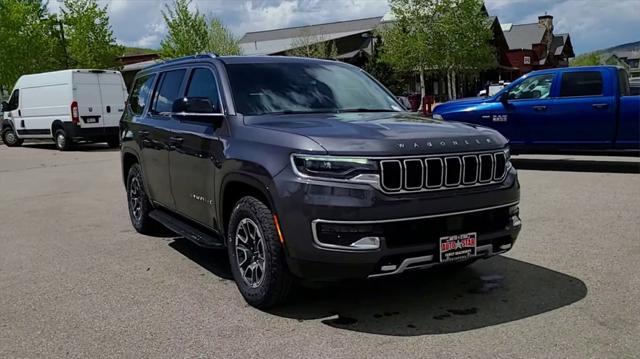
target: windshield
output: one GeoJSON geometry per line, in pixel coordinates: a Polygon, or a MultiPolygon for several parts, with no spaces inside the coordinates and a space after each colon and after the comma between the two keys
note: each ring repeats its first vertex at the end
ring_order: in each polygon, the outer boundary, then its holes
{"type": "Polygon", "coordinates": [[[338,64],[315,62],[280,62],[282,63],[240,64],[229,64],[227,67],[237,112],[247,115],[282,113],[357,112],[402,111],[403,109],[389,93],[362,71],[338,64]]]}

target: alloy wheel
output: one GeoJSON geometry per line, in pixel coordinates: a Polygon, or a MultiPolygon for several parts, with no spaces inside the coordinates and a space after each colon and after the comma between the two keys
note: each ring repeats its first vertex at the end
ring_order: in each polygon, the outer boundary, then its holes
{"type": "Polygon", "coordinates": [[[135,220],[139,222],[142,218],[142,189],[138,178],[133,178],[130,184],[129,195],[129,199],[131,211],[133,216],[135,220]]]}
{"type": "Polygon", "coordinates": [[[60,148],[65,148],[66,140],[65,136],[61,133],[57,135],[56,139],[56,143],[59,149],[60,148]]]}
{"type": "Polygon", "coordinates": [[[257,288],[262,284],[265,274],[265,243],[264,238],[258,225],[251,218],[245,218],[240,221],[236,230],[235,239],[235,252],[237,265],[244,282],[249,286],[253,288],[257,288]]]}

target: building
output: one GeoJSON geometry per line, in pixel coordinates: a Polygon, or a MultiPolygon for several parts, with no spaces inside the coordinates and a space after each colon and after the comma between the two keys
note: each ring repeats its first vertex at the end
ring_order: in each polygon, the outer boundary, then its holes
{"type": "MultiPolygon", "coordinates": [[[[569,58],[575,57],[569,34],[554,34],[553,16],[547,14],[540,16],[538,23],[528,24],[500,24],[499,18],[489,15],[483,5],[483,10],[487,17],[494,35],[492,45],[496,48],[497,66],[471,79],[467,78],[459,79],[457,92],[465,96],[473,95],[488,81],[513,80],[525,73],[539,69],[568,66],[569,58]]],[[[387,14],[382,16],[360,19],[246,33],[240,40],[241,49],[245,55],[285,55],[302,44],[308,45],[331,41],[337,47],[337,59],[357,65],[362,67],[375,51],[376,39],[373,32],[382,27],[391,25],[394,21],[393,15],[387,14]]],[[[441,98],[445,92],[445,82],[438,78],[429,78],[427,82],[427,92],[441,98]]],[[[410,84],[407,90],[411,92],[417,91],[416,84],[410,84]]]]}
{"type": "Polygon", "coordinates": [[[373,31],[381,24],[383,16],[312,25],[253,32],[246,33],[239,41],[241,49],[244,55],[285,55],[302,44],[307,45],[332,41],[337,51],[337,59],[343,61],[355,64],[362,64],[374,51],[373,31]]]}
{"type": "Polygon", "coordinates": [[[538,22],[529,24],[505,24],[501,26],[505,38],[508,44],[508,49],[505,53],[511,66],[517,69],[516,77],[528,72],[540,69],[559,67],[567,67],[569,64],[569,58],[575,57],[569,34],[565,33],[559,34],[554,34],[553,16],[546,14],[538,17],[538,22]]]}
{"type": "Polygon", "coordinates": [[[136,74],[145,67],[153,65],[160,61],[160,55],[157,53],[148,53],[142,54],[127,55],[119,57],[118,60],[122,66],[120,70],[123,76],[123,78],[128,89],[130,90],[131,87],[136,74]]]}
{"type": "Polygon", "coordinates": [[[640,77],[640,51],[616,51],[611,55],[621,61],[623,66],[627,69],[632,77],[640,77]]]}

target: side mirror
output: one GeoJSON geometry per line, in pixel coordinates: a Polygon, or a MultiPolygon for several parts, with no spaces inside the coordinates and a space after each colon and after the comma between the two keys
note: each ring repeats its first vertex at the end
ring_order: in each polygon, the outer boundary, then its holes
{"type": "Polygon", "coordinates": [[[0,112],[4,112],[8,111],[9,107],[9,104],[5,101],[4,100],[1,104],[0,112]]]}
{"type": "Polygon", "coordinates": [[[504,92],[500,97],[500,102],[505,105],[509,104],[508,103],[509,98],[508,96],[508,92],[504,92]]]}
{"type": "Polygon", "coordinates": [[[184,116],[199,115],[203,116],[210,115],[223,115],[211,102],[208,98],[200,97],[186,97],[184,98],[176,99],[172,105],[172,113],[178,116],[182,115],[184,116]]]}

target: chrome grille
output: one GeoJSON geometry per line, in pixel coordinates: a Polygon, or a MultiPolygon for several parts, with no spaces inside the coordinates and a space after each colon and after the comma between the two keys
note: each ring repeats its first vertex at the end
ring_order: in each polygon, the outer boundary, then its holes
{"type": "Polygon", "coordinates": [[[386,159],[380,161],[380,184],[382,189],[387,192],[408,192],[427,191],[484,185],[500,182],[505,178],[508,167],[508,161],[505,151],[478,154],[463,154],[423,157],[425,158],[415,157],[404,159],[386,159]]]}

